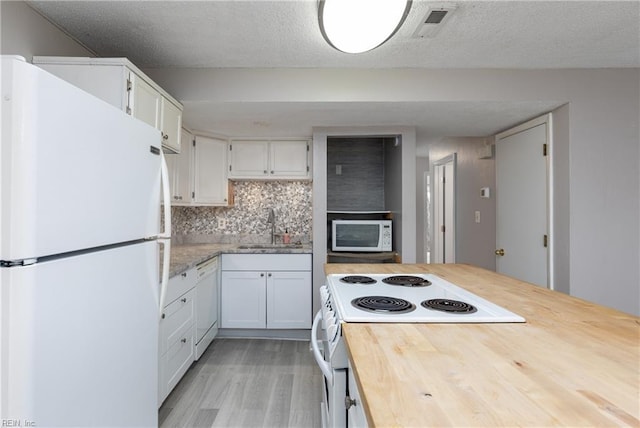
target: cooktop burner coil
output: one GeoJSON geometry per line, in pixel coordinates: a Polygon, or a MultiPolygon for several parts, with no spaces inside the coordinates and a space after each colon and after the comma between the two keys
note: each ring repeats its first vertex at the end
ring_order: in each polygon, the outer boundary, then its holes
{"type": "Polygon", "coordinates": [[[470,314],[476,312],[477,308],[472,305],[465,302],[455,300],[447,299],[432,299],[421,302],[421,306],[425,308],[445,312],[463,314],[470,314]]]}
{"type": "Polygon", "coordinates": [[[416,309],[415,305],[410,302],[403,299],[385,296],[364,296],[352,300],[351,303],[356,308],[371,312],[378,313],[398,314],[410,312],[416,309]]]}
{"type": "Polygon", "coordinates": [[[366,276],[359,276],[356,275],[352,276],[347,276],[340,278],[340,281],[345,283],[352,284],[373,284],[377,282],[376,280],[370,277],[366,276]]]}
{"type": "Polygon", "coordinates": [[[387,284],[394,285],[410,287],[423,287],[431,285],[430,281],[424,278],[416,276],[406,275],[400,275],[398,276],[393,276],[385,278],[382,281],[387,284]]]}

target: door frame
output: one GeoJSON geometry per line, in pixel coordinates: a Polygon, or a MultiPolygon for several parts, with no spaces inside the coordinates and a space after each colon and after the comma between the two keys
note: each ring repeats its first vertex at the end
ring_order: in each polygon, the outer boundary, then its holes
{"type": "Polygon", "coordinates": [[[445,224],[445,231],[450,234],[452,260],[446,260],[445,254],[446,248],[442,255],[444,263],[456,263],[456,220],[457,216],[456,209],[456,182],[457,160],[457,154],[453,153],[445,157],[434,161],[431,169],[433,172],[433,212],[432,217],[433,221],[432,232],[433,241],[432,256],[432,262],[439,263],[438,258],[443,243],[440,232],[438,222],[439,217],[435,214],[440,208],[444,208],[445,204],[444,197],[446,196],[440,192],[438,188],[440,184],[436,178],[438,167],[448,164],[452,164],[452,179],[451,188],[453,193],[451,201],[452,221],[451,225],[445,224]]]}
{"type": "MultiPolygon", "coordinates": [[[[547,148],[545,160],[546,166],[546,201],[547,211],[546,215],[547,227],[547,288],[551,290],[555,290],[554,277],[554,236],[553,207],[553,191],[554,185],[553,176],[553,162],[552,160],[554,147],[553,140],[553,113],[546,113],[546,114],[530,120],[500,133],[496,134],[495,139],[496,145],[499,140],[504,139],[542,124],[546,125],[546,140],[547,148]]],[[[496,185],[496,195],[499,191],[496,185]]]]}

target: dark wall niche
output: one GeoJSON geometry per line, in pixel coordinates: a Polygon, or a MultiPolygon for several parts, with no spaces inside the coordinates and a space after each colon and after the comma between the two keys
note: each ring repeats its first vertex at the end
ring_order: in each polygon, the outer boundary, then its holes
{"type": "Polygon", "coordinates": [[[385,142],[389,138],[375,137],[329,137],[327,141],[327,211],[380,211],[385,210],[385,142]]]}

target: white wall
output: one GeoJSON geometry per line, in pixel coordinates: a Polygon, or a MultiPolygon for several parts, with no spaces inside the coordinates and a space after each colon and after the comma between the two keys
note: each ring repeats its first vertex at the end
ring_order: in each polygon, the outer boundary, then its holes
{"type": "Polygon", "coordinates": [[[84,56],[95,56],[92,52],[72,39],[21,1],[0,1],[0,19],[1,23],[0,38],[1,54],[6,55],[21,55],[30,63],[34,55],[84,56]]]}
{"type": "MultiPolygon", "coordinates": [[[[485,145],[489,143],[486,138],[456,137],[448,137],[433,140],[428,142],[430,164],[455,153],[457,154],[456,177],[456,197],[455,204],[456,216],[455,220],[456,226],[455,237],[456,263],[468,263],[495,271],[495,244],[496,222],[495,187],[495,162],[493,158],[483,159],[485,145]],[[481,187],[489,187],[493,193],[489,199],[479,197],[481,187]],[[475,223],[475,210],[480,212],[480,223],[475,223]]],[[[432,165],[429,169],[433,171],[432,165]]]]}
{"type": "MultiPolygon", "coordinates": [[[[152,78],[183,101],[210,99],[216,102],[288,102],[431,101],[435,102],[534,101],[551,101],[568,105],[558,111],[569,123],[556,137],[555,145],[561,154],[554,165],[559,174],[554,183],[568,198],[568,203],[557,204],[554,215],[563,218],[562,243],[561,259],[555,264],[563,267],[564,284],[555,283],[559,289],[570,290],[571,294],[631,313],[640,314],[640,223],[640,165],[638,120],[639,116],[640,69],[546,70],[436,70],[398,69],[346,70],[328,69],[263,69],[221,70],[190,69],[186,70],[146,70],[152,78]]],[[[415,162],[414,172],[406,171],[415,188],[415,162]]],[[[429,138],[420,134],[419,139],[429,138]]]]}

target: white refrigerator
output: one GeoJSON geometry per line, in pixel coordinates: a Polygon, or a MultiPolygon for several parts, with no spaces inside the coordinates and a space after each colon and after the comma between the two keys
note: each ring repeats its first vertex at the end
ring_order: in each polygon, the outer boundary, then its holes
{"type": "Polygon", "coordinates": [[[167,178],[161,147],[161,132],[14,55],[1,58],[0,240],[0,420],[13,426],[157,427],[159,313],[168,277],[170,222],[168,203],[161,214],[162,180],[167,178]],[[163,260],[159,260],[159,245],[164,245],[163,260]],[[163,214],[165,231],[160,230],[163,214]]]}

